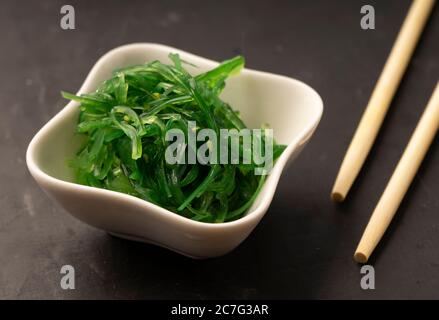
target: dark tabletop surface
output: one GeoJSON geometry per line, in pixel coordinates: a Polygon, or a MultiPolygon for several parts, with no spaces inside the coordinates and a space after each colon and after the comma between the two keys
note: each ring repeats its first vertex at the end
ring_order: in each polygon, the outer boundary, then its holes
{"type": "Polygon", "coordinates": [[[408,0],[368,1],[376,10],[376,31],[360,29],[360,9],[364,1],[211,1],[70,1],[76,12],[76,31],[60,29],[60,11],[63,1],[30,1],[2,0],[0,6],[0,270],[0,298],[84,298],[192,298],[196,299],[219,298],[365,298],[439,298],[439,138],[434,141],[426,158],[386,235],[370,262],[375,268],[377,289],[364,291],[360,286],[360,266],[353,262],[352,255],[364,228],[438,80],[439,68],[439,8],[434,11],[394,100],[379,136],[362,172],[345,203],[337,205],[330,201],[329,194],[344,154],[410,4],[408,0]],[[47,198],[31,177],[25,165],[25,150],[32,136],[67,103],[59,95],[60,90],[76,91],[95,61],[113,47],[132,42],[155,42],[173,46],[217,61],[239,54],[245,55],[249,67],[297,78],[314,87],[322,96],[325,106],[323,118],[312,140],[294,164],[284,174],[267,215],[244,243],[225,257],[199,261],[190,259],[158,247],[119,239],[79,222],[47,198]],[[74,265],[76,272],[76,289],[64,291],[60,286],[60,267],[66,264],[74,265]]]}

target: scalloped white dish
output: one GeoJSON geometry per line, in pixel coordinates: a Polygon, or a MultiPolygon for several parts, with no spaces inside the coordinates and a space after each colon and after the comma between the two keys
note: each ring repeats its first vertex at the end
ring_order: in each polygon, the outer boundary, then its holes
{"type": "MultiPolygon", "coordinates": [[[[323,111],[323,103],[319,95],[310,87],[300,81],[283,76],[245,69],[238,75],[230,78],[222,95],[222,99],[230,103],[233,108],[239,111],[245,123],[251,128],[259,128],[261,123],[269,123],[273,130],[276,142],[289,145],[275,164],[264,186],[256,200],[245,216],[236,221],[217,224],[204,223],[191,220],[153,204],[129,195],[107,190],[80,185],[74,182],[73,174],[66,161],[79,149],[80,137],[75,132],[79,112],[78,103],[73,101],[69,103],[56,115],[34,136],[27,149],[26,159],[29,170],[41,188],[45,191],[73,216],[92,226],[124,238],[156,244],[194,258],[206,258],[220,256],[229,252],[238,246],[256,226],[265,214],[271,202],[282,172],[285,168],[300,152],[311,137],[319,122],[323,111]]],[[[163,62],[170,62],[167,55],[171,52],[178,53],[183,59],[199,67],[186,66],[189,72],[196,74],[212,68],[219,63],[168,46],[146,43],[124,45],[112,50],[99,59],[88,75],[79,91],[83,93],[94,91],[99,83],[110,77],[112,71],[117,68],[158,59],[163,62]]]]}

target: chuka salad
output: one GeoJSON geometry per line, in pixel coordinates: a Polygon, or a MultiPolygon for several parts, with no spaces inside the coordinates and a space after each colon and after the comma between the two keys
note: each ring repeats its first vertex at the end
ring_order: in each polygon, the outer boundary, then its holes
{"type": "MultiPolygon", "coordinates": [[[[121,192],[138,197],[193,220],[216,223],[239,219],[253,203],[266,179],[266,175],[255,175],[255,170],[261,165],[252,159],[249,163],[225,164],[213,161],[209,163],[167,162],[165,158],[166,149],[173,142],[165,139],[166,133],[172,129],[179,129],[187,134],[192,130],[210,129],[219,135],[220,129],[232,129],[241,130],[247,128],[237,112],[219,98],[228,76],[238,73],[244,67],[244,58],[239,56],[221,63],[218,67],[194,77],[184,69],[185,62],[176,54],[169,54],[173,66],[156,61],[115,70],[111,78],[103,82],[95,92],[78,96],[62,91],[63,97],[80,103],[80,114],[76,132],[85,136],[85,142],[70,163],[75,172],[77,182],[81,184],[121,192]],[[188,128],[188,123],[196,123],[196,128],[188,128]]],[[[285,146],[272,142],[273,161],[279,157],[285,146]]],[[[240,152],[244,153],[246,147],[241,136],[238,143],[240,152]]],[[[180,150],[184,150],[182,157],[187,157],[189,148],[185,143],[180,150]]],[[[206,142],[197,141],[196,146],[206,142]]],[[[262,135],[262,145],[266,136],[262,135]]]]}

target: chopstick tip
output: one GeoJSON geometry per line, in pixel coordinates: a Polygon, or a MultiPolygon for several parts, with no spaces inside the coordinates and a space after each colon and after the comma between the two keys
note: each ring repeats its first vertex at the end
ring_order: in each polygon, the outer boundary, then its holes
{"type": "Polygon", "coordinates": [[[360,252],[356,251],[358,252],[355,252],[354,256],[354,260],[358,263],[364,264],[365,263],[368,261],[368,258],[364,253],[360,252]]]}
{"type": "Polygon", "coordinates": [[[340,192],[335,192],[334,190],[331,194],[331,199],[335,202],[343,202],[345,198],[340,192]]]}

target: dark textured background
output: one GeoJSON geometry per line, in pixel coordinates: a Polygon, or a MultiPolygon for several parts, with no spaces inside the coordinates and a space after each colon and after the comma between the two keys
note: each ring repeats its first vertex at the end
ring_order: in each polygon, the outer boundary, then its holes
{"type": "Polygon", "coordinates": [[[439,67],[439,8],[435,9],[395,98],[373,150],[347,201],[341,205],[330,203],[329,194],[342,158],[409,6],[409,0],[377,1],[232,1],[94,1],[70,2],[76,9],[76,31],[62,31],[59,25],[60,8],[65,2],[1,0],[0,12],[0,298],[324,298],[439,298],[439,139],[435,140],[394,221],[371,261],[376,271],[376,291],[363,291],[360,287],[360,267],[351,260],[353,252],[371,213],[403,150],[438,79],[439,67]],[[192,260],[154,246],[120,240],[78,222],[49,200],[29,175],[25,163],[25,148],[36,131],[67,103],[59,95],[60,90],[76,91],[95,61],[111,48],[131,42],[159,42],[220,61],[240,53],[245,55],[249,67],[290,76],[311,84],[321,95],[325,104],[324,115],[315,136],[294,165],[285,172],[267,215],[247,240],[233,252],[221,258],[202,261],[192,260]],[[65,263],[76,267],[76,291],[62,291],[59,285],[60,269],[65,263]],[[365,31],[360,28],[360,6],[373,3],[376,10],[376,31],[365,31]]]}

